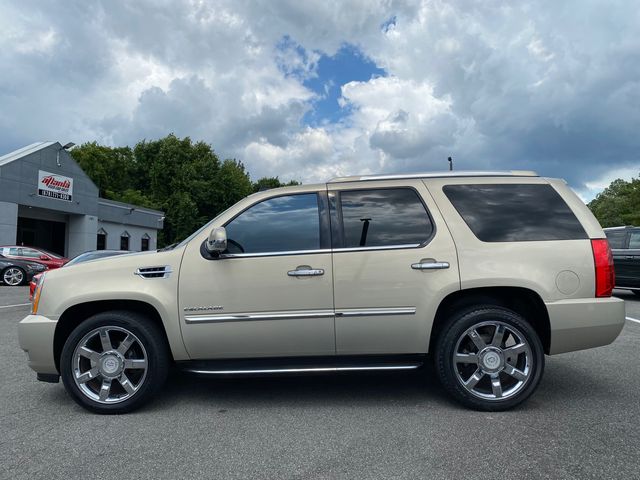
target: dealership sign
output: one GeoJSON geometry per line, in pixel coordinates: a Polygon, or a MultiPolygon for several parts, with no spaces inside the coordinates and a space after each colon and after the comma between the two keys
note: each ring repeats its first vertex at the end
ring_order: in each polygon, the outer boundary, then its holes
{"type": "Polygon", "coordinates": [[[73,185],[73,179],[68,177],[39,170],[38,185],[38,195],[46,197],[69,201],[72,201],[73,185]]]}

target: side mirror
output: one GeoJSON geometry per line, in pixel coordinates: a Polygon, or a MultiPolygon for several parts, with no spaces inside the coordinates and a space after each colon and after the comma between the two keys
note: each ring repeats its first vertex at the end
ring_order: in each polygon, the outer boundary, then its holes
{"type": "Polygon", "coordinates": [[[226,229],[223,227],[218,227],[213,229],[210,233],[208,238],[206,242],[206,250],[211,254],[219,254],[227,249],[227,240],[226,229]]]}

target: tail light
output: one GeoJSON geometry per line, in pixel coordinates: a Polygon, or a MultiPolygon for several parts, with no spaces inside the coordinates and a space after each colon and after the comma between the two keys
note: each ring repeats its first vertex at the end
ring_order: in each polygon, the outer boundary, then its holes
{"type": "Polygon", "coordinates": [[[615,284],[615,276],[613,258],[611,250],[607,239],[591,239],[593,253],[595,270],[595,297],[610,297],[615,284]]]}

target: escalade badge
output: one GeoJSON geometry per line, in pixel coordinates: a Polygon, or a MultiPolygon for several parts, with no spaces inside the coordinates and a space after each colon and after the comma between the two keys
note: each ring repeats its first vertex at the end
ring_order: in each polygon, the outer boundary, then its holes
{"type": "Polygon", "coordinates": [[[204,311],[215,310],[223,310],[223,306],[218,305],[214,305],[212,306],[187,306],[182,309],[186,312],[204,311]]]}

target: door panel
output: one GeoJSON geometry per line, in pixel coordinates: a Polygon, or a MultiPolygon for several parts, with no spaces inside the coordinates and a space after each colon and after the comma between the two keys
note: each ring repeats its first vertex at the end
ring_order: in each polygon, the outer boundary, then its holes
{"type": "Polygon", "coordinates": [[[333,355],[335,350],[331,253],[259,257],[224,258],[217,260],[206,260],[190,245],[185,254],[181,269],[179,301],[184,342],[190,355],[193,359],[303,355],[333,355]],[[293,277],[288,272],[305,265],[325,271],[323,275],[293,277]],[[201,307],[213,307],[202,311],[188,310],[201,307]]]}
{"type": "MultiPolygon", "coordinates": [[[[427,244],[419,247],[386,248],[380,245],[369,248],[334,248],[334,291],[336,314],[336,350],[338,354],[427,353],[432,322],[438,305],[444,296],[460,288],[455,245],[424,184],[419,181],[402,182],[419,194],[428,209],[435,229],[427,244]],[[437,262],[448,262],[448,268],[427,269],[411,268],[415,264],[429,264],[437,262]]],[[[329,184],[330,197],[340,197],[339,192],[360,189],[390,188],[387,182],[352,183],[329,184]]],[[[363,227],[363,231],[370,227],[375,232],[378,213],[374,212],[359,220],[371,224],[363,227]]],[[[332,216],[332,230],[340,215],[340,209],[336,207],[336,215],[332,216]]],[[[377,239],[391,238],[378,230],[377,239]]],[[[402,225],[394,225],[395,231],[403,231],[402,225]]],[[[409,233],[405,236],[412,242],[416,239],[409,233]]],[[[400,236],[392,241],[403,243],[400,236]]]]}
{"type": "Polygon", "coordinates": [[[188,352],[193,359],[244,357],[321,355],[335,355],[335,340],[332,261],[329,246],[329,223],[325,191],[298,191],[289,194],[259,195],[257,200],[230,218],[223,218],[211,227],[226,226],[228,249],[217,258],[212,258],[201,250],[204,238],[189,242],[184,255],[179,280],[179,304],[183,337],[188,352]]]}

